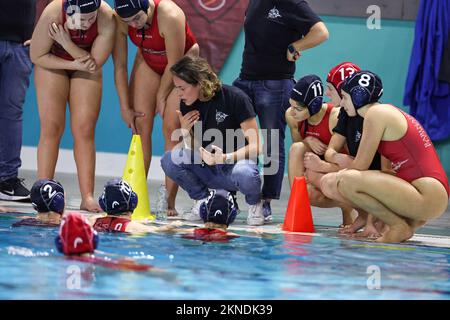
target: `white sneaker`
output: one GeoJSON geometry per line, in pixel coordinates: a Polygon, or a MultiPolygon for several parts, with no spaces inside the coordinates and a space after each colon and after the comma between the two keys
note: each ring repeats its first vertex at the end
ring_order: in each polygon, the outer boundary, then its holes
{"type": "Polygon", "coordinates": [[[192,209],[189,211],[185,211],[183,214],[183,218],[188,221],[201,221],[202,219],[201,220],[199,209],[200,211],[200,206],[207,201],[207,198],[206,198],[199,200],[195,200],[192,209]]]}
{"type": "Polygon", "coordinates": [[[261,201],[257,203],[257,204],[249,206],[247,221],[247,224],[251,226],[257,226],[264,225],[265,217],[264,219],[263,208],[263,201],[261,201]]]}

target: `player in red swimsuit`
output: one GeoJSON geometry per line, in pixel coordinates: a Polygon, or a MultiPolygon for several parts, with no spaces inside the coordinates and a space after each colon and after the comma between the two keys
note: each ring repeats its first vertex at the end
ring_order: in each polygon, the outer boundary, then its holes
{"type": "Polygon", "coordinates": [[[69,259],[91,264],[99,265],[106,268],[131,271],[144,272],[151,272],[157,275],[167,277],[166,272],[151,265],[137,263],[134,259],[127,257],[117,259],[117,255],[112,257],[106,256],[103,257],[94,255],[100,241],[97,233],[90,224],[87,218],[78,212],[67,212],[63,217],[59,232],[55,240],[55,244],[58,251],[63,254],[69,259]]]}
{"type": "Polygon", "coordinates": [[[96,124],[100,109],[102,89],[102,68],[113,48],[115,29],[114,12],[105,1],[97,0],[57,0],[50,3],[43,12],[33,34],[31,42],[31,58],[35,66],[35,82],[40,120],[40,138],[38,148],[38,177],[51,179],[54,177],[60,141],[65,129],[66,106],[69,102],[71,128],[74,141],[74,155],[77,166],[80,189],[82,199],[80,209],[96,212],[101,210],[93,196],[95,171],[95,147],[94,138],[96,124]]]}
{"type": "MultiPolygon", "coordinates": [[[[179,107],[179,98],[174,89],[170,67],[187,54],[198,56],[199,48],[195,38],[190,30],[183,12],[172,0],[115,0],[115,6],[118,24],[115,48],[113,54],[115,70],[115,80],[120,102],[122,117],[135,134],[137,132],[141,135],[143,148],[146,174],[149,170],[152,154],[152,133],[155,114],[159,112],[163,119],[163,130],[165,141],[165,150],[171,150],[179,141],[172,141],[171,136],[172,132],[180,126],[176,111],[179,107]],[[132,41],[139,49],[136,56],[130,82],[128,84],[127,55],[127,40],[128,34],[132,41]]],[[[176,215],[175,204],[175,199],[178,187],[172,180],[166,177],[166,183],[168,203],[168,215],[176,215]]]]}
{"type": "Polygon", "coordinates": [[[447,209],[449,194],[448,179],[432,143],[422,126],[411,116],[392,105],[377,103],[383,91],[380,77],[369,71],[360,71],[347,79],[342,88],[343,99],[342,104],[349,116],[358,114],[364,118],[364,128],[359,149],[356,156],[349,169],[325,175],[322,179],[322,191],[334,199],[349,202],[354,206],[363,209],[385,223],[387,227],[377,241],[382,242],[401,242],[410,239],[418,227],[424,225],[428,220],[439,217],[447,209]],[[372,170],[367,170],[377,150],[392,163],[393,174],[372,170]]]}
{"type": "MultiPolygon", "coordinates": [[[[296,84],[291,94],[290,102],[291,106],[286,112],[286,119],[287,123],[290,128],[293,142],[289,152],[288,169],[289,180],[291,188],[295,177],[304,175],[309,176],[305,168],[304,162],[305,154],[310,153],[318,156],[323,156],[326,150],[332,136],[332,131],[336,124],[340,108],[334,108],[332,104],[327,103],[323,103],[323,90],[322,83],[319,77],[314,75],[309,75],[300,79],[296,84]]],[[[326,198],[320,190],[320,178],[314,180],[308,178],[308,192],[311,205],[324,208],[339,207],[340,205],[335,201],[326,198]]],[[[352,207],[341,207],[343,216],[343,224],[351,224],[351,214],[352,207]]]]}
{"type": "MultiPolygon", "coordinates": [[[[319,203],[323,206],[328,207],[333,207],[340,206],[342,209],[342,223],[340,227],[350,226],[353,221],[351,213],[352,209],[338,204],[334,201],[327,199],[320,190],[320,180],[323,175],[329,172],[338,171],[339,167],[324,160],[319,155],[312,151],[302,151],[301,154],[304,154],[303,161],[304,171],[309,183],[316,188],[311,189],[311,198],[313,198],[315,203],[319,203]]],[[[341,97],[340,88],[342,83],[347,77],[360,70],[358,66],[351,62],[342,62],[331,69],[327,76],[327,84],[325,94],[330,100],[329,105],[331,104],[334,108],[340,108],[341,97]]],[[[345,138],[331,131],[331,138],[325,140],[328,147],[337,147],[343,158],[350,158],[346,151],[346,143],[345,138]]],[[[293,144],[293,152],[300,151],[297,144],[293,144]]],[[[333,129],[337,121],[331,124],[333,129]]]]}

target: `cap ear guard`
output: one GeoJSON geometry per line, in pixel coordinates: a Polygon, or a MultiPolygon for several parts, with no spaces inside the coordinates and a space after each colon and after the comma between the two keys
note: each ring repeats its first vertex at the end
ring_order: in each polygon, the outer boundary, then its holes
{"type": "MultiPolygon", "coordinates": [[[[61,236],[59,235],[58,234],[55,238],[55,245],[57,249],[57,251],[63,254],[66,254],[63,249],[63,245],[61,240],[61,236]]],[[[99,237],[96,231],[94,231],[93,238],[93,246],[94,250],[97,249],[99,242],[99,237]]]]}
{"type": "Polygon", "coordinates": [[[101,196],[99,198],[98,202],[102,210],[102,211],[107,212],[107,208],[105,196],[105,192],[103,192],[101,196]]]}
{"type": "Polygon", "coordinates": [[[208,213],[210,208],[208,208],[208,204],[209,204],[211,199],[215,196],[216,192],[216,190],[214,189],[212,189],[209,194],[205,202],[202,203],[199,209],[199,213],[201,218],[205,223],[208,222],[208,213]]]}
{"type": "Polygon", "coordinates": [[[350,94],[353,103],[356,109],[367,104],[370,99],[370,95],[367,89],[358,86],[351,89],[349,94],[350,94]]]}
{"type": "Polygon", "coordinates": [[[30,199],[32,203],[34,209],[39,212],[56,212],[62,214],[64,211],[65,203],[65,199],[64,190],[61,184],[54,180],[42,179],[35,182],[30,192],[30,199]]]}
{"type": "Polygon", "coordinates": [[[306,106],[309,112],[310,116],[317,114],[321,109],[323,102],[323,87],[322,82],[317,75],[307,75],[298,80],[291,92],[290,98],[306,106]]]}
{"type": "Polygon", "coordinates": [[[361,71],[356,73],[350,77],[346,79],[342,86],[342,90],[348,93],[350,96],[356,110],[368,104],[376,102],[379,100],[383,93],[382,82],[378,75],[369,71],[361,71]]]}
{"type": "Polygon", "coordinates": [[[133,212],[138,204],[138,198],[137,194],[133,191],[131,187],[127,182],[120,179],[115,179],[108,181],[105,186],[102,194],[99,198],[99,204],[103,211],[109,214],[120,214],[128,212],[133,212]]]}
{"type": "Polygon", "coordinates": [[[56,212],[62,214],[64,210],[65,204],[64,193],[60,191],[53,190],[51,183],[48,183],[43,185],[40,189],[40,193],[45,205],[49,212],[56,212]]]}
{"type": "Polygon", "coordinates": [[[132,191],[130,196],[129,205],[129,211],[133,212],[137,206],[138,204],[138,198],[137,194],[133,191],[132,191]]]}
{"type": "Polygon", "coordinates": [[[63,193],[59,192],[51,199],[49,206],[50,211],[56,212],[61,214],[64,212],[65,202],[65,198],[63,193]]]}
{"type": "Polygon", "coordinates": [[[323,102],[323,86],[321,81],[315,81],[309,86],[311,87],[307,90],[309,91],[310,90],[314,91],[314,98],[311,99],[307,105],[310,116],[317,114],[320,110],[322,106],[323,102]]]}
{"type": "Polygon", "coordinates": [[[200,207],[199,213],[204,223],[210,222],[218,224],[224,224],[228,226],[234,221],[238,213],[238,210],[233,196],[231,193],[224,190],[217,190],[210,190],[210,194],[207,199],[200,207]]]}

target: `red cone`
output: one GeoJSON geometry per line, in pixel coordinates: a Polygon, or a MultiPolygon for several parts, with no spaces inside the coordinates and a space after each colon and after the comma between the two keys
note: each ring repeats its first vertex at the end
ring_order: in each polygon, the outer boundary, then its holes
{"type": "Polygon", "coordinates": [[[296,232],[302,232],[313,233],[314,231],[313,221],[306,183],[305,177],[295,177],[290,196],[287,209],[283,226],[283,230],[287,231],[296,232]]]}

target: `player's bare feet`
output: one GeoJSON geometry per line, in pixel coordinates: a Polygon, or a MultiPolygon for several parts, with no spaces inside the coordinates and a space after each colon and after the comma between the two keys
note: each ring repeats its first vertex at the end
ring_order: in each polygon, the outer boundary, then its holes
{"type": "Polygon", "coordinates": [[[367,216],[358,215],[358,216],[355,220],[349,227],[345,227],[339,230],[338,232],[341,234],[353,234],[355,233],[366,225],[367,218],[365,217],[367,216]]]}
{"type": "Polygon", "coordinates": [[[97,201],[95,201],[93,197],[87,197],[84,201],[83,199],[80,206],[80,210],[83,210],[88,211],[93,213],[97,213],[102,212],[102,210],[97,201]]]}
{"type": "Polygon", "coordinates": [[[398,224],[389,226],[389,231],[385,233],[385,234],[377,239],[376,242],[387,243],[399,243],[407,240],[411,238],[414,234],[412,229],[406,222],[398,224]]]}
{"type": "Polygon", "coordinates": [[[176,209],[174,208],[168,208],[167,212],[167,216],[174,217],[179,215],[176,209]]]}

